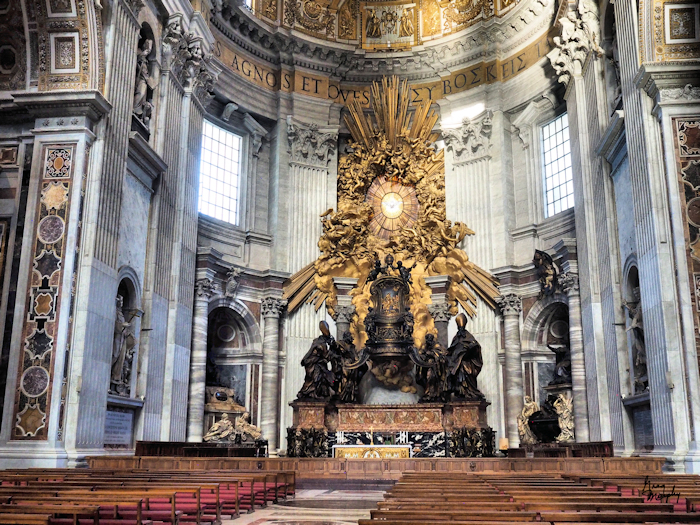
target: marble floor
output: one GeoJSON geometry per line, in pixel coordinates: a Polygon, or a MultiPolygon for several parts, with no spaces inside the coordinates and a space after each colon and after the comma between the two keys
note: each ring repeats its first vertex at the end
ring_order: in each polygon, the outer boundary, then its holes
{"type": "Polygon", "coordinates": [[[223,520],[223,525],[339,525],[356,524],[358,519],[370,517],[369,510],[376,508],[376,503],[382,499],[383,491],[374,490],[303,489],[297,491],[296,497],[275,505],[270,505],[264,509],[258,509],[254,513],[244,514],[235,520],[223,520]]]}

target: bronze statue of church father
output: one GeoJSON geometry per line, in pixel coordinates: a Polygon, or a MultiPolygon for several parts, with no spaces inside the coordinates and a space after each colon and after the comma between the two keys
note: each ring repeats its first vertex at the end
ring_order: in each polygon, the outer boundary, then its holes
{"type": "Polygon", "coordinates": [[[486,420],[487,401],[476,386],[483,363],[480,345],[466,329],[468,316],[477,315],[477,296],[482,299],[480,307],[495,308],[499,294],[495,277],[472,263],[458,244],[473,231],[463,224],[447,220],[445,211],[444,150],[435,150],[438,135],[432,131],[438,116],[424,103],[409,112],[409,90],[406,83],[391,77],[372,87],[373,118],[365,113],[359,103],[351,104],[345,119],[354,141],[350,143],[351,152],[339,159],[338,210],[322,213],[323,233],[319,241],[320,257],[291,277],[284,287],[290,313],[308,303],[325,307],[336,322],[338,341],[332,336],[326,322],[301,363],[305,370],[305,381],[295,401],[293,426],[288,429],[288,455],[300,457],[332,457],[334,445],[409,445],[412,457],[480,457],[493,455],[495,435],[486,420]],[[457,331],[451,342],[447,340],[447,321],[456,315],[457,331]]]}

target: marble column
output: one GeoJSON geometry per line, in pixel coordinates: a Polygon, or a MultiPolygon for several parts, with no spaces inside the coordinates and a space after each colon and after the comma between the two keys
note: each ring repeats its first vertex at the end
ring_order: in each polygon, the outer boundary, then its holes
{"type": "Polygon", "coordinates": [[[577,442],[589,442],[588,413],[584,356],[584,351],[578,274],[574,272],[567,272],[559,276],[559,282],[568,297],[569,309],[569,334],[572,374],[572,381],[575,437],[577,442]]]}
{"type": "Polygon", "coordinates": [[[268,446],[271,453],[276,452],[279,446],[278,437],[278,401],[280,397],[279,386],[279,319],[286,306],[286,301],[275,297],[266,297],[261,300],[261,314],[264,321],[263,350],[261,397],[261,429],[264,439],[268,439],[268,446]]]}
{"type": "Polygon", "coordinates": [[[522,307],[521,298],[515,294],[510,293],[497,298],[497,302],[504,320],[505,352],[505,375],[506,413],[506,430],[510,448],[518,447],[519,443],[519,435],[517,425],[517,418],[523,407],[523,385],[521,353],[520,328],[519,324],[522,307]]]}
{"type": "Polygon", "coordinates": [[[211,278],[203,278],[196,281],[194,302],[192,344],[191,348],[187,429],[187,442],[201,442],[203,435],[206,376],[208,319],[209,302],[214,290],[214,284],[211,278]]]}
{"type": "Polygon", "coordinates": [[[451,305],[447,298],[447,292],[450,282],[449,276],[443,275],[425,277],[425,281],[431,290],[431,298],[432,304],[428,305],[428,310],[432,317],[437,331],[437,340],[443,347],[447,348],[449,344],[448,337],[448,326],[451,315],[449,310],[451,305]]]}

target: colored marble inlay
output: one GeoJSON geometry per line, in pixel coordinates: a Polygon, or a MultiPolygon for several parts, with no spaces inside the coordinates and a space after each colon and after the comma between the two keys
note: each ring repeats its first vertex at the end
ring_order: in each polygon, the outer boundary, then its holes
{"type": "Polygon", "coordinates": [[[673,120],[676,161],[678,171],[681,206],[684,218],[684,228],[691,300],[695,304],[693,309],[695,329],[696,346],[700,348],[700,118],[679,118],[673,120]]]}
{"type": "Polygon", "coordinates": [[[30,272],[26,303],[26,316],[24,321],[22,349],[18,374],[18,387],[15,399],[13,439],[47,439],[47,431],[56,345],[65,244],[65,232],[69,210],[69,194],[71,183],[74,146],[45,147],[43,170],[40,186],[40,195],[34,223],[37,225],[33,242],[33,263],[30,272]]]}

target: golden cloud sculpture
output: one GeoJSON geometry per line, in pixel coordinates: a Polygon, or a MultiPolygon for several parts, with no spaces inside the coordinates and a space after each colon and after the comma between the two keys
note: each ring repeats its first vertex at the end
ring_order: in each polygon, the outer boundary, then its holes
{"type": "Polygon", "coordinates": [[[495,299],[500,295],[495,277],[471,262],[465,252],[457,247],[466,235],[475,234],[466,225],[446,219],[444,150],[437,151],[434,144],[440,135],[432,131],[439,117],[426,101],[410,112],[410,90],[407,83],[394,76],[372,84],[372,117],[365,114],[358,101],[349,105],[345,121],[354,141],[350,145],[352,152],[340,158],[338,174],[338,211],[330,209],[321,215],[323,232],[318,243],[321,254],[317,260],[299,271],[285,283],[284,293],[290,314],[305,303],[313,303],[317,311],[324,302],[332,315],[336,304],[336,292],[332,277],[355,277],[359,284],[351,293],[356,314],[351,330],[357,344],[362,345],[366,339],[361,322],[369,305],[369,284],[365,281],[375,259],[390,253],[407,267],[415,265],[411,290],[412,309],[415,319],[414,338],[417,345],[421,344],[426,333],[435,329],[428,308],[431,292],[424,280],[426,276],[447,275],[451,278],[447,297],[452,303],[452,313],[457,314],[458,302],[471,317],[476,314],[477,295],[492,308],[496,308],[495,299]]]}

